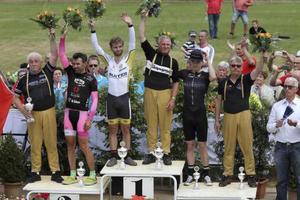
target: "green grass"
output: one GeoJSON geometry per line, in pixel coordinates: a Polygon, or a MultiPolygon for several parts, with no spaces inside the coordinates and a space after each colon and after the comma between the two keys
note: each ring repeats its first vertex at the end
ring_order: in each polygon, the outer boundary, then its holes
{"type": "MultiPolygon", "coordinates": [[[[35,16],[38,12],[45,9],[54,11],[60,15],[64,9],[68,6],[83,8],[83,2],[67,3],[55,3],[29,2],[25,3],[21,1],[16,3],[0,3],[0,47],[1,51],[0,64],[1,71],[14,71],[18,68],[19,64],[26,61],[26,55],[32,51],[37,51],[44,55],[49,51],[49,47],[46,30],[42,30],[37,24],[28,19],[35,16]]],[[[197,2],[180,2],[172,3],[169,1],[164,3],[162,12],[159,18],[152,18],[148,19],[146,29],[146,36],[154,45],[154,36],[159,32],[163,30],[175,32],[178,46],[172,51],[172,56],[176,58],[179,62],[181,67],[184,67],[183,55],[180,50],[180,46],[184,43],[187,38],[187,32],[192,29],[197,31],[208,28],[207,21],[204,20],[204,7],[203,3],[197,2]]],[[[276,34],[289,35],[291,39],[279,42],[279,47],[293,53],[300,49],[299,44],[299,30],[300,19],[297,14],[300,9],[300,4],[286,3],[275,4],[265,3],[258,3],[251,7],[249,14],[250,20],[255,18],[259,20],[263,26],[270,32],[276,34]]],[[[113,36],[121,36],[127,42],[128,34],[127,28],[119,17],[122,12],[126,12],[133,16],[137,36],[138,32],[139,17],[134,14],[139,3],[133,2],[109,1],[107,4],[107,10],[103,18],[97,21],[97,31],[99,40],[107,51],[109,52],[108,40],[113,36]]],[[[209,41],[215,48],[216,53],[214,63],[215,66],[219,61],[228,59],[230,52],[226,44],[227,33],[229,32],[229,28],[232,12],[230,3],[226,2],[223,9],[219,24],[219,40],[209,41]]],[[[78,51],[93,55],[94,51],[90,43],[90,34],[86,24],[82,32],[70,31],[67,40],[67,51],[68,55],[78,51]]],[[[146,61],[137,39],[137,47],[138,51],[137,55],[136,66],[142,68],[146,61]]],[[[236,33],[242,33],[242,24],[240,20],[237,26],[236,33]]],[[[61,31],[57,30],[57,42],[61,31]]],[[[233,40],[238,41],[238,37],[233,40]]]]}

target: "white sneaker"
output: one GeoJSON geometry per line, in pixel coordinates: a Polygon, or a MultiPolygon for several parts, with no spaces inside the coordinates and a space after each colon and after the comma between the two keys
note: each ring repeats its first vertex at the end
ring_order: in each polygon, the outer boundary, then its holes
{"type": "Polygon", "coordinates": [[[191,183],[193,182],[193,176],[189,175],[184,183],[184,186],[188,186],[192,184],[191,183]]]}
{"type": "Polygon", "coordinates": [[[213,185],[210,177],[209,176],[205,176],[204,178],[204,182],[206,186],[212,186],[213,185]]]}

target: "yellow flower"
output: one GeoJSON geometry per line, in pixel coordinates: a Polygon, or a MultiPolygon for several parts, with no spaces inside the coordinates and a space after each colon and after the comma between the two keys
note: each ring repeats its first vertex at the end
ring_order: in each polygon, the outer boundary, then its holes
{"type": "Polygon", "coordinates": [[[70,6],[69,8],[68,6],[67,11],[69,11],[69,12],[73,10],[70,6]]]}
{"type": "Polygon", "coordinates": [[[271,38],[273,36],[269,33],[266,33],[266,37],[271,38]]]}
{"type": "Polygon", "coordinates": [[[47,16],[48,16],[48,11],[44,11],[44,15],[47,16]]]}
{"type": "Polygon", "coordinates": [[[169,32],[165,33],[168,35],[166,36],[171,36],[171,33],[169,32]]]}
{"type": "Polygon", "coordinates": [[[103,1],[101,0],[97,0],[97,3],[101,3],[103,1]]]}

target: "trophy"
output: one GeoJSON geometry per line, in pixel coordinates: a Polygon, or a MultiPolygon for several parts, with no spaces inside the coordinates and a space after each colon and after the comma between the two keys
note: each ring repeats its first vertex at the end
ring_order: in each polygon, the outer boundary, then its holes
{"type": "Polygon", "coordinates": [[[195,166],[194,169],[195,172],[193,173],[194,181],[195,179],[194,190],[195,190],[199,189],[199,185],[198,181],[200,177],[200,173],[198,171],[201,169],[197,166],[195,166]]]}
{"type": "Polygon", "coordinates": [[[240,174],[239,172],[238,177],[240,181],[239,189],[243,189],[244,188],[244,184],[243,181],[245,177],[245,173],[242,171],[244,171],[244,167],[240,166],[242,167],[239,167],[240,174]]]}
{"type": "MultiPolygon", "coordinates": [[[[24,106],[26,111],[28,111],[31,115],[31,111],[33,110],[33,104],[31,103],[32,99],[33,98],[29,97],[27,98],[27,102],[24,106]]],[[[27,123],[30,123],[35,121],[33,117],[29,117],[28,119],[27,117],[27,123]]]]}
{"type": "Polygon", "coordinates": [[[161,160],[163,156],[163,149],[160,147],[162,146],[161,142],[157,142],[157,147],[154,151],[154,155],[156,158],[156,164],[155,168],[158,169],[162,169],[162,160],[161,160]]]}
{"type": "Polygon", "coordinates": [[[127,153],[127,148],[125,148],[125,143],[126,142],[122,141],[121,140],[120,145],[121,146],[118,150],[118,154],[121,159],[120,165],[120,169],[125,169],[125,165],[124,158],[126,157],[127,153]]]}
{"type": "Polygon", "coordinates": [[[83,181],[83,177],[85,173],[85,169],[83,168],[84,164],[81,160],[78,164],[79,166],[79,168],[77,168],[77,172],[79,179],[79,184],[81,187],[84,186],[83,181]]]}

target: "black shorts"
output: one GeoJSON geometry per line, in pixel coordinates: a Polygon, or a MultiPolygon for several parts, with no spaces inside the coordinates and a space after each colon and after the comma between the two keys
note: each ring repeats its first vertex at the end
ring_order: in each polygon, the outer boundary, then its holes
{"type": "Polygon", "coordinates": [[[130,124],[131,114],[131,107],[130,102],[129,93],[127,93],[125,94],[117,97],[109,94],[108,93],[107,99],[106,106],[107,117],[109,124],[116,124],[120,119],[122,124],[122,120],[125,120],[125,125],[128,120],[130,124]]]}
{"type": "Polygon", "coordinates": [[[184,109],[185,110],[183,113],[183,128],[185,137],[185,141],[188,141],[195,140],[195,137],[197,137],[197,141],[200,142],[206,142],[207,140],[207,133],[208,125],[206,113],[206,110],[202,110],[192,111],[184,109]]]}

